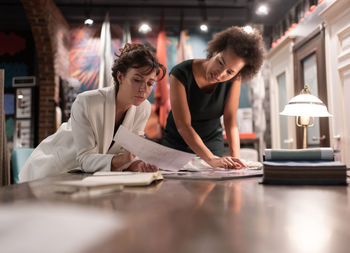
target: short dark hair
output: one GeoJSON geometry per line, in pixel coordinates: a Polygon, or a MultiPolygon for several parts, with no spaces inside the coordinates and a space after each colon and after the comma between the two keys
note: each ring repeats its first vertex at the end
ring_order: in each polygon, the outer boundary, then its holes
{"type": "Polygon", "coordinates": [[[255,29],[251,32],[246,32],[242,27],[233,26],[228,28],[223,31],[216,33],[211,41],[209,41],[207,51],[207,58],[211,58],[216,53],[218,53],[228,48],[232,49],[235,53],[245,61],[245,65],[242,69],[239,74],[243,80],[248,80],[252,78],[258,72],[262,65],[264,56],[264,44],[263,39],[260,33],[255,29]]]}
{"type": "Polygon", "coordinates": [[[158,59],[151,50],[142,44],[132,43],[134,44],[127,43],[124,47],[119,50],[120,54],[116,54],[117,57],[114,62],[112,69],[112,75],[118,90],[119,84],[117,77],[117,72],[120,72],[125,75],[129,68],[136,68],[149,67],[149,69],[143,74],[147,75],[155,70],[157,77],[162,70],[159,80],[163,79],[166,73],[166,67],[159,63],[158,59]]]}

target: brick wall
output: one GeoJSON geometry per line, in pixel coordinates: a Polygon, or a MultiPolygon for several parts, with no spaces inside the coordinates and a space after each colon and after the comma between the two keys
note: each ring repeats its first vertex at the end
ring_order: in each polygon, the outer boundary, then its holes
{"type": "Polygon", "coordinates": [[[69,51],[70,45],[69,26],[60,11],[52,0],[21,0],[31,27],[36,49],[37,55],[38,70],[37,77],[37,83],[39,90],[38,130],[38,140],[39,142],[56,131],[56,122],[55,103],[59,103],[59,77],[69,77],[69,51]]]}

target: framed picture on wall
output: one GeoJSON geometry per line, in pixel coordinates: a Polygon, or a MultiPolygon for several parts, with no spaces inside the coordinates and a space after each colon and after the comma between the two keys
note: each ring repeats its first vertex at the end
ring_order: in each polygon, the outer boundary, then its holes
{"type": "Polygon", "coordinates": [[[17,88],[16,93],[16,118],[31,118],[31,112],[32,104],[31,106],[32,100],[32,89],[30,88],[17,88]]]}
{"type": "Polygon", "coordinates": [[[28,148],[32,146],[31,133],[31,120],[29,119],[22,119],[20,120],[16,120],[15,132],[14,139],[14,147],[17,148],[28,148]]]}

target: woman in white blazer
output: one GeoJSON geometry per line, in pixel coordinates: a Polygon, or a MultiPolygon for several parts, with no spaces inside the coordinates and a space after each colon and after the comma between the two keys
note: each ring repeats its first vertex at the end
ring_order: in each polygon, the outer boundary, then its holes
{"type": "Polygon", "coordinates": [[[115,86],[85,92],[78,95],[71,109],[71,116],[67,123],[63,123],[55,134],[51,135],[41,142],[29,157],[19,175],[19,180],[23,182],[66,172],[73,169],[80,169],[85,172],[106,171],[120,171],[124,170],[139,171],[156,171],[156,167],[139,160],[134,160],[134,156],[113,141],[113,137],[121,124],[135,134],[142,135],[151,110],[150,104],[146,99],[150,94],[158,76],[162,70],[161,78],[165,76],[166,71],[164,66],[160,64],[155,56],[146,46],[139,44],[126,44],[124,48],[120,50],[120,55],[115,61],[112,69],[115,86]]]}

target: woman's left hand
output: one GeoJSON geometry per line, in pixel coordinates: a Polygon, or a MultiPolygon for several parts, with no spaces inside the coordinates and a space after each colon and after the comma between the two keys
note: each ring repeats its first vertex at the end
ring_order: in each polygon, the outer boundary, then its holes
{"type": "MultiPolygon", "coordinates": [[[[234,164],[236,170],[237,169],[241,169],[246,168],[249,166],[246,164],[238,158],[233,157],[229,156],[225,156],[227,157],[222,157],[226,160],[230,160],[230,162],[234,164]]],[[[229,165],[228,167],[224,167],[227,169],[228,169],[229,165]]]]}
{"type": "Polygon", "coordinates": [[[234,162],[236,166],[236,169],[239,169],[248,168],[248,165],[238,158],[232,157],[230,157],[234,162]]]}
{"type": "Polygon", "coordinates": [[[155,166],[147,163],[143,161],[139,160],[138,160],[134,162],[125,170],[135,172],[154,172],[158,171],[158,167],[155,166]]]}
{"type": "Polygon", "coordinates": [[[217,157],[212,159],[208,162],[206,162],[214,168],[219,168],[217,167],[228,169],[241,169],[249,167],[243,162],[239,159],[234,157],[229,156],[225,156],[223,157],[217,157]]]}

